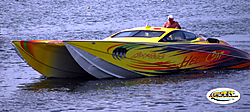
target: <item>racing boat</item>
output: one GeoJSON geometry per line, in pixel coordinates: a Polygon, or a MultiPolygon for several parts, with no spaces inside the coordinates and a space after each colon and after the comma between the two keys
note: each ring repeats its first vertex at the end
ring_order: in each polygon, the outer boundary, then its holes
{"type": "Polygon", "coordinates": [[[224,69],[243,68],[249,68],[250,64],[250,55],[247,53],[231,46],[223,40],[212,38],[206,38],[187,31],[177,29],[145,26],[147,27],[143,27],[130,29],[119,32],[103,40],[89,41],[79,40],[81,41],[63,41],[65,44],[68,50],[79,65],[86,71],[97,78],[110,78],[114,77],[123,78],[129,78],[145,76],[153,76],[164,75],[183,71],[192,70],[224,69]]]}
{"type": "Polygon", "coordinates": [[[248,53],[233,47],[221,39],[213,38],[206,38],[188,31],[173,28],[153,27],[147,26],[145,27],[140,27],[121,31],[103,40],[78,40],[56,41],[38,41],[34,40],[24,41],[12,41],[22,56],[31,66],[42,74],[48,77],[60,77],[77,76],[94,77],[99,79],[106,78],[131,78],[147,76],[154,76],[165,75],[180,72],[191,70],[227,69],[244,68],[250,68],[250,56],[248,53]]]}

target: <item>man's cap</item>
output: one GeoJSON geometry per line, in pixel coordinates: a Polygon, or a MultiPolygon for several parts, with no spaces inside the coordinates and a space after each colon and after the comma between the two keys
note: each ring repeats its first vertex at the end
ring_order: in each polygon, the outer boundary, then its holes
{"type": "Polygon", "coordinates": [[[169,19],[170,18],[174,19],[173,15],[169,15],[168,18],[169,19]]]}

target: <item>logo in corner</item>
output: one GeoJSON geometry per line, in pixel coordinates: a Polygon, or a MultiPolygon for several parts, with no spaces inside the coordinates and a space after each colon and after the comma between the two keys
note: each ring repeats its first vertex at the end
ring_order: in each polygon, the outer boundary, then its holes
{"type": "Polygon", "coordinates": [[[234,103],[240,100],[241,96],[239,92],[233,89],[229,88],[215,88],[217,89],[210,90],[207,94],[206,96],[208,100],[214,103],[219,104],[229,104],[234,103]]]}

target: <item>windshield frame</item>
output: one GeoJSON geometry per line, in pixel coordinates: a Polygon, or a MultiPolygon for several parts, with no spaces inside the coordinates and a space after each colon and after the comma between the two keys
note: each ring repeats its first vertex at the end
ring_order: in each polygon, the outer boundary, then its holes
{"type": "Polygon", "coordinates": [[[135,30],[131,31],[126,31],[120,32],[112,36],[111,38],[117,38],[132,37],[138,37],[141,38],[139,37],[145,38],[160,37],[166,32],[164,31],[158,31],[144,30],[135,30]],[[131,32],[130,34],[121,36],[116,36],[118,35],[125,34],[123,33],[128,33],[131,32]],[[141,35],[144,33],[146,35],[141,35]],[[155,35],[152,34],[156,33],[155,34],[155,35]],[[157,33],[159,34],[156,34],[157,33]]]}

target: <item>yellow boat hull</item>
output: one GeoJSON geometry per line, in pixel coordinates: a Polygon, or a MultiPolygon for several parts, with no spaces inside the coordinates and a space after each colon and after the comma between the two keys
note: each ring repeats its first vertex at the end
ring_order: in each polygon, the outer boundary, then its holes
{"type": "Polygon", "coordinates": [[[124,30],[117,33],[103,40],[98,40],[60,41],[45,40],[11,41],[16,48],[21,57],[33,68],[45,76],[50,77],[70,77],[83,76],[87,78],[130,78],[146,76],[154,76],[163,75],[190,70],[228,69],[246,68],[250,68],[250,54],[231,46],[226,42],[220,39],[214,38],[208,38],[186,31],[178,29],[146,26],[147,27],[141,27],[124,30]]]}
{"type": "Polygon", "coordinates": [[[27,41],[21,40],[19,41],[12,41],[13,46],[14,45],[17,50],[18,54],[34,69],[40,73],[47,77],[61,77],[59,78],[66,77],[89,76],[88,77],[88,78],[92,77],[80,67],[71,56],[67,49],[62,41],[44,40],[31,40],[27,41]]]}
{"type": "MultiPolygon", "coordinates": [[[[99,71],[100,75],[102,71],[104,76],[110,76],[122,78],[129,78],[145,76],[154,76],[163,75],[189,70],[197,70],[220,69],[244,68],[248,68],[250,65],[249,54],[246,53],[239,50],[226,45],[204,44],[191,44],[175,43],[171,44],[167,43],[159,43],[151,42],[153,43],[133,42],[97,41],[64,41],[67,48],[75,59],[81,67],[81,64],[90,63],[95,67],[95,71],[99,71]]],[[[93,75],[97,73],[92,73],[87,70],[86,71],[93,75]]],[[[98,78],[103,78],[100,76],[94,76],[98,78]]],[[[82,66],[83,70],[87,66],[82,66]]]]}

